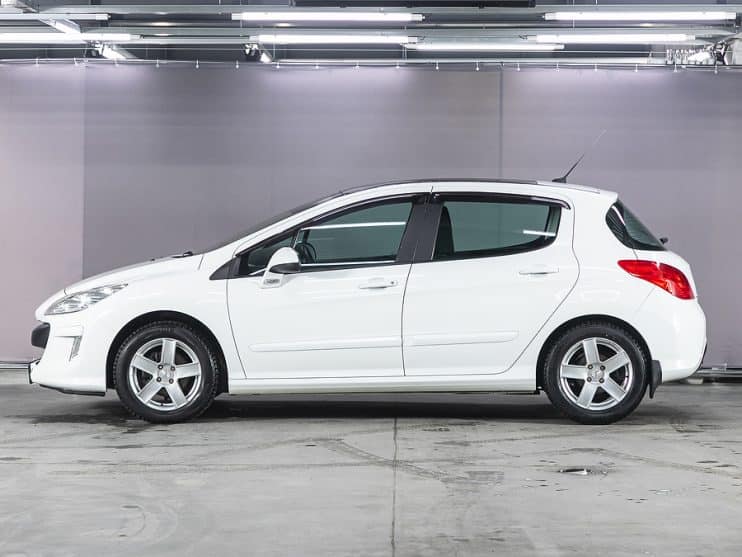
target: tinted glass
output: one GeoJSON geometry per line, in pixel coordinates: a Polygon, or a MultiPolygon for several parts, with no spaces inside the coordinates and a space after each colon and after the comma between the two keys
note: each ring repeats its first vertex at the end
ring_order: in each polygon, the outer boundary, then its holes
{"type": "Polygon", "coordinates": [[[412,201],[398,201],[379,204],[355,210],[315,223],[299,230],[294,247],[299,254],[303,267],[315,267],[341,265],[357,265],[394,262],[408,221],[412,206],[412,201]]]}
{"type": "Polygon", "coordinates": [[[560,207],[552,205],[527,201],[519,202],[481,199],[483,200],[446,200],[443,205],[434,254],[435,260],[501,255],[543,247],[554,240],[558,227],[560,215],[560,207]]]}
{"type": "Polygon", "coordinates": [[[264,270],[273,254],[281,247],[289,247],[293,245],[294,231],[265,245],[255,248],[241,256],[238,272],[238,276],[247,276],[252,275],[264,270]]]}
{"type": "Polygon", "coordinates": [[[665,250],[664,246],[638,218],[621,202],[617,201],[611,208],[606,216],[606,221],[609,228],[617,238],[625,245],[634,249],[643,250],[661,251],[665,250]]]}

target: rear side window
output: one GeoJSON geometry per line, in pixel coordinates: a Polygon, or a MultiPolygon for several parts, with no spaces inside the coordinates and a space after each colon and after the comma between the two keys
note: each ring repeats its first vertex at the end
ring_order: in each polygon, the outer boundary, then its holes
{"type": "Polygon", "coordinates": [[[609,228],[620,242],[628,247],[638,250],[665,251],[665,247],[651,232],[621,201],[617,201],[608,212],[606,216],[606,222],[609,228]]]}
{"type": "Polygon", "coordinates": [[[561,210],[559,206],[527,200],[519,201],[493,198],[469,199],[445,199],[442,207],[433,260],[460,259],[504,255],[537,249],[554,241],[557,233],[561,210]]]}

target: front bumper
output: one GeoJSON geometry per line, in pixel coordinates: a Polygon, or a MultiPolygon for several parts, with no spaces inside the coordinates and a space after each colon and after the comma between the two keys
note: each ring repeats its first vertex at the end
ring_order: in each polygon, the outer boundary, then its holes
{"type": "Polygon", "coordinates": [[[90,374],[91,365],[84,356],[83,335],[83,327],[79,324],[72,324],[68,322],[43,323],[35,328],[32,334],[32,345],[45,349],[41,358],[28,365],[28,382],[70,394],[105,395],[105,373],[90,374]]]}
{"type": "Polygon", "coordinates": [[[45,349],[48,342],[51,327],[49,323],[44,322],[34,328],[31,334],[31,342],[32,346],[43,349],[45,349]]]}

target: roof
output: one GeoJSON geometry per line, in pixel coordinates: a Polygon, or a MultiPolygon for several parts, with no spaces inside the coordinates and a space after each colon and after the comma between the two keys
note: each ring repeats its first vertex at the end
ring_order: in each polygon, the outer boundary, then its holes
{"type": "Polygon", "coordinates": [[[573,184],[568,184],[550,181],[497,178],[488,179],[478,178],[431,178],[427,179],[417,179],[393,181],[361,186],[340,190],[339,195],[347,195],[381,187],[405,184],[426,183],[467,182],[486,183],[519,184],[524,185],[549,187],[561,189],[566,189],[599,194],[603,193],[603,190],[592,187],[573,184]]]}

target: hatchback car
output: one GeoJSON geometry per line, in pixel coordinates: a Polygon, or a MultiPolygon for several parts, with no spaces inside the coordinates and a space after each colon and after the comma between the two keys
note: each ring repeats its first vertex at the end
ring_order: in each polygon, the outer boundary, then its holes
{"type": "Polygon", "coordinates": [[[81,281],[52,296],[36,312],[41,323],[32,334],[32,344],[45,349],[42,358],[30,366],[30,381],[68,393],[102,395],[113,388],[130,412],[152,422],[175,422],[202,415],[218,394],[409,392],[544,392],[564,415],[583,423],[610,423],[627,415],[662,382],[688,377],[699,367],[706,344],[706,326],[688,263],[670,251],[609,191],[549,182],[452,180],[424,180],[349,190],[282,214],[218,248],[196,255],[189,252],[117,270],[81,281]]]}

